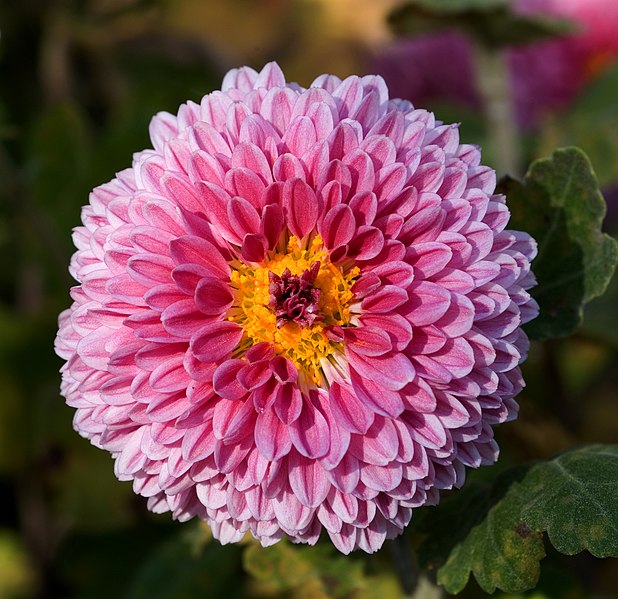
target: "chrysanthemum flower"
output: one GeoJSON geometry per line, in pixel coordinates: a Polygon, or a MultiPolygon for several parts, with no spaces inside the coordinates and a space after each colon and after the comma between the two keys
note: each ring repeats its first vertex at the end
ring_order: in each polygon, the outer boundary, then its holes
{"type": "Polygon", "coordinates": [[[62,392],[76,411],[74,425],[78,432],[114,456],[117,478],[130,480],[154,512],[171,511],[175,519],[203,518],[222,542],[237,541],[248,531],[266,546],[286,536],[297,542],[314,543],[324,530],[341,551],[374,551],[405,528],[414,507],[437,502],[439,491],[463,484],[465,467],[493,463],[498,453],[491,426],[516,416],[515,396],[523,386],[519,366],[529,346],[520,325],[535,316],[536,307],[526,290],[535,282],[528,266],[536,247],[528,234],[504,230],[510,216],[502,196],[494,195],[495,172],[481,165],[478,148],[459,144],[457,126],[436,123],[433,115],[402,100],[390,100],[382,78],[320,76],[307,90],[287,82],[276,64],[268,64],[259,74],[247,67],[229,72],[221,90],[181,106],[177,116],[160,112],[151,123],[152,148],[135,155],[132,167],[93,191],[75,233],[73,306],[61,315],[56,351],[64,358],[62,392]]]}

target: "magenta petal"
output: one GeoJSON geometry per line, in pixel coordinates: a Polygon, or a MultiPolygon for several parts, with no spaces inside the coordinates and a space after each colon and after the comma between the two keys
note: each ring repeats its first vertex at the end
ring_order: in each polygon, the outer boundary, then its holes
{"type": "Polygon", "coordinates": [[[391,341],[388,334],[378,328],[367,326],[354,328],[344,328],[344,340],[356,353],[367,356],[379,356],[384,354],[392,349],[391,341]]]}
{"type": "Polygon", "coordinates": [[[333,250],[344,245],[350,241],[355,231],[355,221],[354,216],[350,207],[344,204],[338,204],[329,210],[324,219],[320,228],[320,233],[324,240],[325,245],[328,249],[333,250]]]}
{"type": "Polygon", "coordinates": [[[362,192],[354,195],[351,199],[348,204],[354,215],[357,225],[371,225],[375,218],[377,211],[377,198],[373,192],[362,192]]]}
{"type": "Polygon", "coordinates": [[[405,288],[414,280],[414,269],[408,264],[402,261],[391,261],[374,267],[371,272],[379,276],[383,283],[405,288]]]}
{"type": "Polygon", "coordinates": [[[401,465],[393,462],[386,466],[382,466],[368,465],[364,467],[361,473],[361,479],[364,484],[371,489],[378,491],[385,492],[391,491],[401,483],[403,474],[401,465]]]}
{"type": "Polygon", "coordinates": [[[186,264],[194,264],[203,266],[217,276],[228,279],[230,272],[229,266],[219,250],[212,244],[205,240],[195,236],[185,236],[172,241],[170,245],[171,255],[177,265],[186,264]]]}
{"type": "Polygon", "coordinates": [[[373,272],[369,271],[361,275],[354,283],[351,288],[351,290],[357,298],[362,298],[377,290],[381,284],[380,278],[373,272]]]}
{"type": "Polygon", "coordinates": [[[292,490],[301,503],[307,507],[314,508],[321,504],[325,499],[330,489],[330,484],[324,470],[318,461],[309,459],[296,452],[291,452],[288,458],[289,479],[292,490]]]}
{"type": "Polygon", "coordinates": [[[333,485],[343,493],[350,494],[355,490],[360,479],[360,465],[359,460],[348,451],[344,456],[337,468],[328,471],[328,476],[333,485]]]}
{"type": "Polygon", "coordinates": [[[171,283],[171,272],[174,266],[170,259],[164,256],[145,254],[137,254],[130,258],[127,265],[127,271],[136,282],[148,286],[171,283]]]}
{"type": "Polygon", "coordinates": [[[385,285],[365,297],[361,305],[362,309],[370,313],[389,313],[408,301],[408,294],[405,289],[394,285],[385,285]]]}
{"type": "Polygon", "coordinates": [[[281,383],[291,382],[292,383],[296,382],[298,375],[298,371],[294,365],[287,359],[281,356],[276,356],[270,363],[270,367],[276,379],[281,383]]]}
{"type": "Polygon", "coordinates": [[[231,306],[233,299],[233,295],[228,285],[219,279],[212,277],[204,277],[197,285],[195,293],[195,301],[198,308],[207,315],[218,315],[223,313],[231,306]]]}
{"type": "Polygon", "coordinates": [[[373,411],[360,400],[350,386],[345,386],[336,382],[331,385],[329,392],[329,399],[332,411],[339,424],[352,433],[364,434],[372,424],[374,417],[373,411]]]}
{"type": "Polygon", "coordinates": [[[283,140],[287,146],[290,152],[298,156],[303,154],[316,143],[317,139],[314,123],[307,116],[301,116],[298,118],[294,119],[292,123],[284,135],[283,140]]]}
{"type": "Polygon", "coordinates": [[[414,379],[415,373],[415,368],[407,357],[402,354],[396,353],[387,355],[371,357],[359,355],[349,348],[346,348],[351,367],[358,373],[361,378],[366,378],[386,387],[392,390],[398,390],[414,379]]]}
{"type": "Polygon", "coordinates": [[[195,302],[191,299],[187,299],[175,303],[167,307],[161,314],[161,321],[166,331],[175,336],[181,339],[190,339],[196,330],[205,324],[214,317],[207,316],[196,307],[195,302]]]}
{"type": "Polygon", "coordinates": [[[186,295],[179,290],[176,285],[167,284],[169,285],[160,285],[153,287],[144,295],[144,299],[149,307],[158,310],[163,310],[171,304],[186,298],[186,295]]]}
{"type": "Polygon", "coordinates": [[[361,320],[363,324],[369,327],[377,328],[387,333],[391,339],[392,346],[399,351],[403,351],[406,348],[413,336],[412,327],[408,321],[402,315],[396,314],[363,314],[361,320]]]}
{"type": "Polygon", "coordinates": [[[200,426],[185,430],[182,440],[182,457],[189,462],[196,462],[214,453],[215,439],[211,424],[210,423],[206,426],[200,426]]]}
{"type": "Polygon", "coordinates": [[[377,227],[363,225],[357,228],[355,235],[349,244],[348,254],[354,257],[358,260],[369,260],[378,256],[384,247],[385,241],[383,233],[377,227]]]}
{"type": "Polygon", "coordinates": [[[210,181],[219,186],[224,184],[225,173],[219,161],[213,156],[201,150],[197,150],[191,155],[189,167],[189,176],[194,182],[201,181],[210,181]]]}
{"type": "Polygon", "coordinates": [[[284,217],[283,212],[280,206],[276,204],[266,205],[263,211],[261,225],[261,231],[267,240],[269,249],[271,249],[276,245],[283,230],[284,224],[284,217]]]}
{"type": "Polygon", "coordinates": [[[288,491],[284,491],[276,496],[273,500],[273,506],[277,517],[282,526],[291,531],[297,531],[302,530],[307,527],[310,523],[314,513],[311,509],[305,506],[298,500],[294,494],[288,491]]]}
{"type": "Polygon", "coordinates": [[[262,456],[268,460],[278,460],[289,453],[292,446],[288,427],[279,420],[272,409],[267,409],[262,413],[258,414],[255,427],[255,444],[262,456]]]}
{"type": "Polygon", "coordinates": [[[239,342],[243,334],[243,329],[238,325],[234,323],[226,321],[216,322],[206,325],[196,332],[191,339],[191,348],[196,357],[202,361],[207,362],[216,362],[229,355],[239,342]]]}
{"type": "Polygon", "coordinates": [[[248,453],[251,448],[251,441],[246,437],[241,443],[233,443],[228,445],[219,441],[215,445],[214,457],[216,466],[222,474],[226,474],[235,470],[239,465],[245,461],[248,453]]]}
{"type": "Polygon", "coordinates": [[[277,181],[285,182],[287,180],[296,178],[305,179],[306,175],[303,165],[297,157],[290,153],[284,153],[278,157],[273,166],[273,175],[277,181]]]}
{"type": "Polygon", "coordinates": [[[275,399],[273,403],[273,407],[279,419],[286,424],[290,424],[299,418],[302,408],[302,395],[299,389],[295,385],[289,384],[284,385],[278,385],[275,394],[275,399]]]}
{"type": "Polygon", "coordinates": [[[268,246],[268,242],[265,236],[261,234],[246,234],[242,242],[241,253],[244,259],[248,262],[260,262],[264,259],[268,246]]]}
{"type": "Polygon", "coordinates": [[[190,212],[198,212],[204,209],[197,192],[189,182],[180,177],[170,173],[166,173],[161,180],[161,184],[169,196],[173,198],[178,205],[190,212]]]}
{"type": "Polygon", "coordinates": [[[272,181],[272,177],[266,156],[254,144],[244,143],[237,146],[232,157],[232,168],[226,173],[224,186],[235,196],[239,196],[247,201],[257,210],[261,209],[261,199],[266,185],[272,181]],[[245,163],[249,163],[250,167],[243,167],[245,163]]]}
{"type": "Polygon", "coordinates": [[[399,391],[394,391],[387,388],[368,379],[361,379],[353,370],[351,374],[353,392],[362,402],[376,413],[393,418],[397,418],[404,409],[404,404],[399,391]]]}
{"type": "Polygon", "coordinates": [[[446,435],[444,427],[438,418],[432,414],[417,414],[410,412],[406,412],[404,416],[404,420],[412,437],[419,443],[425,447],[432,449],[440,449],[446,444],[446,435]]]}
{"type": "Polygon", "coordinates": [[[245,367],[246,362],[236,359],[234,360],[228,360],[218,366],[213,375],[213,386],[216,392],[223,397],[232,400],[240,399],[248,392],[240,383],[237,379],[238,374],[241,369],[245,367]]]}
{"type": "Polygon", "coordinates": [[[248,390],[254,390],[267,382],[271,378],[272,374],[268,362],[264,361],[247,364],[238,372],[237,377],[238,381],[248,390]]]}
{"type": "Polygon", "coordinates": [[[233,197],[228,204],[227,211],[230,225],[233,230],[241,240],[248,234],[254,234],[259,231],[260,223],[260,219],[257,212],[250,202],[240,197],[233,197]]]}
{"type": "Polygon", "coordinates": [[[181,360],[176,359],[161,363],[150,375],[149,382],[153,390],[166,393],[170,393],[180,391],[186,389],[188,382],[188,377],[181,360]]]}
{"type": "Polygon", "coordinates": [[[315,226],[317,220],[318,210],[318,203],[314,192],[302,179],[294,179],[285,182],[283,193],[283,206],[287,212],[286,218],[290,231],[300,239],[304,238],[315,226]]]}
{"type": "Polygon", "coordinates": [[[352,435],[350,443],[350,450],[353,455],[367,464],[372,464],[381,466],[385,466],[396,458],[399,444],[398,440],[397,431],[391,420],[376,414],[375,421],[365,435],[352,435]]]}
{"type": "Polygon", "coordinates": [[[255,411],[251,400],[231,400],[221,399],[215,406],[213,418],[213,430],[216,438],[227,443],[236,443],[250,433],[252,429],[251,420],[255,418],[255,411]]]}
{"type": "Polygon", "coordinates": [[[252,398],[256,411],[261,414],[266,410],[270,410],[276,400],[278,388],[276,381],[272,377],[264,384],[256,388],[252,393],[252,398]]]}
{"type": "Polygon", "coordinates": [[[433,283],[425,281],[412,283],[408,289],[410,300],[410,307],[406,314],[413,327],[431,324],[443,316],[447,311],[450,305],[451,299],[451,295],[449,291],[433,283]]]}
{"type": "MultiPolygon", "coordinates": [[[[195,290],[200,281],[205,277],[214,277],[219,278],[212,271],[201,265],[193,264],[183,264],[175,268],[172,273],[172,277],[177,288],[185,294],[191,296],[195,295],[195,290]]],[[[186,299],[186,295],[184,297],[178,299],[186,299]]]]}
{"type": "Polygon", "coordinates": [[[289,428],[290,436],[294,445],[299,452],[306,457],[315,459],[325,456],[329,450],[329,429],[327,421],[322,414],[309,399],[304,398],[303,407],[299,418],[291,424],[289,428]]]}

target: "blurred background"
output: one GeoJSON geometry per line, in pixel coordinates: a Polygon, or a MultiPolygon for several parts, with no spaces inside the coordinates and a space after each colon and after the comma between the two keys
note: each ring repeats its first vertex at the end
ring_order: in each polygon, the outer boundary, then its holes
{"type": "MultiPolygon", "coordinates": [[[[176,111],[180,103],[217,89],[227,69],[245,64],[258,68],[276,59],[289,79],[306,86],[323,71],[339,75],[377,73],[384,76],[393,94],[435,111],[440,120],[461,123],[461,140],[484,145],[484,160],[503,174],[522,175],[530,161],[564,145],[579,145],[589,154],[609,203],[606,231],[618,234],[618,2],[611,0],[521,0],[514,8],[522,14],[535,12],[570,21],[562,36],[492,53],[459,28],[443,28],[428,20],[407,29],[414,34],[394,37],[386,18],[400,3],[394,0],[7,0],[0,4],[0,498],[0,599],[63,598],[67,599],[217,597],[400,597],[388,549],[368,559],[362,556],[333,562],[327,545],[305,554],[283,551],[282,562],[258,573],[246,557],[253,545],[220,548],[202,525],[172,523],[169,517],[148,514],[145,501],[114,478],[111,456],[90,446],[72,430],[72,413],[58,393],[60,360],[52,353],[58,313],[69,305],[67,267],[73,248],[70,235],[90,190],[130,164],[132,153],[148,146],[147,127],[152,114],[161,110],[176,111]],[[345,569],[350,583],[332,583],[329,564],[345,569]]],[[[614,283],[606,295],[589,305],[584,327],[569,339],[534,345],[525,372],[528,387],[521,397],[521,418],[498,429],[502,468],[517,461],[542,458],[581,442],[618,442],[618,288],[614,283]]],[[[536,597],[618,597],[617,561],[556,555],[549,547],[536,597]]],[[[427,582],[422,597],[444,596],[427,582]]],[[[471,583],[462,596],[477,597],[482,593],[471,583]]]]}

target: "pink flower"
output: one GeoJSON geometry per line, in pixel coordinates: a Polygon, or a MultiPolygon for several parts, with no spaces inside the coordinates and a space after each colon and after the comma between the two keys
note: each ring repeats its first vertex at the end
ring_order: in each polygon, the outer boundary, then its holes
{"type": "Polygon", "coordinates": [[[494,195],[495,172],[481,165],[478,148],[459,144],[457,127],[436,122],[433,115],[402,100],[391,100],[381,77],[318,77],[308,90],[286,82],[278,66],[271,62],[259,74],[247,67],[229,72],[221,90],[181,106],[177,116],[160,112],[151,123],[152,149],[136,154],[132,167],[93,191],[74,236],[78,248],[70,268],[79,285],[72,290],[73,306],[61,314],[56,351],[64,358],[62,392],[75,412],[74,427],[92,443],[112,453],[118,478],[133,481],[134,491],[148,498],[149,509],[186,520],[196,516],[206,520],[222,543],[237,541],[248,531],[266,546],[287,535],[295,542],[314,543],[324,530],[341,552],[374,551],[408,525],[414,507],[438,501],[439,490],[463,484],[466,468],[494,462],[498,452],[491,425],[516,417],[515,396],[523,386],[519,367],[529,345],[520,325],[535,316],[537,307],[526,291],[535,282],[528,266],[536,245],[527,234],[505,230],[509,215],[503,196],[494,195]]]}
{"type": "Polygon", "coordinates": [[[618,59],[618,3],[613,0],[516,0],[516,7],[522,13],[548,15],[572,21],[578,30],[574,33],[539,43],[511,49],[508,54],[516,106],[520,122],[530,124],[538,123],[544,117],[563,108],[576,97],[590,81],[618,59]]]}
{"type": "MultiPolygon", "coordinates": [[[[508,49],[507,59],[517,118],[522,125],[536,125],[547,115],[564,108],[590,81],[618,58],[618,3],[613,0],[514,0],[516,11],[522,14],[548,15],[573,21],[578,30],[573,33],[546,41],[508,49]]],[[[470,42],[465,35],[449,31],[421,35],[410,39],[399,40],[376,57],[374,68],[385,77],[391,91],[416,103],[424,103],[434,100],[448,100],[475,109],[482,104],[477,85],[473,53],[470,42]]]]}

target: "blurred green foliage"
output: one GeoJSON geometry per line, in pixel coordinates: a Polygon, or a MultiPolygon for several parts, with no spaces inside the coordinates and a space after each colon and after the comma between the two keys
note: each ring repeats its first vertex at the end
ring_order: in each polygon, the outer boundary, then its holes
{"type": "MultiPolygon", "coordinates": [[[[71,429],[71,413],[58,393],[60,360],[52,352],[58,313],[69,305],[67,268],[73,249],[70,235],[90,190],[130,164],[132,153],[148,146],[148,121],[159,110],[175,111],[181,102],[197,98],[219,85],[224,66],[239,59],[224,55],[207,40],[182,35],[167,25],[172,3],[159,0],[26,0],[0,4],[0,79],[0,313],[0,489],[5,500],[0,516],[0,599],[101,599],[109,597],[172,599],[184,597],[339,597],[388,599],[403,596],[393,562],[413,567],[413,558],[393,544],[375,556],[341,556],[325,541],[313,549],[281,543],[265,550],[253,543],[221,548],[200,524],[171,524],[169,516],[150,516],[143,499],[134,495],[130,484],[116,481],[110,456],[90,446],[71,429]]],[[[543,459],[577,443],[618,441],[618,330],[615,324],[618,287],[615,278],[606,295],[587,305],[585,323],[572,338],[534,345],[524,374],[529,388],[522,396],[520,419],[496,431],[503,453],[499,466],[470,474],[473,485],[442,508],[419,509],[419,527],[412,525],[403,542],[409,551],[434,531],[431,518],[452,517],[450,529],[462,526],[463,507],[449,514],[450,506],[470,502],[478,485],[522,460],[543,459]]],[[[557,145],[578,145],[588,153],[603,188],[618,180],[618,68],[593,83],[568,110],[525,139],[525,161],[551,153],[557,145]]],[[[504,0],[419,0],[416,5],[432,18],[414,21],[414,27],[434,27],[437,11],[487,37],[493,47],[507,28],[510,41],[524,41],[555,32],[564,25],[542,21],[514,23],[504,0]],[[454,14],[461,9],[468,13],[464,20],[454,14]]],[[[595,560],[585,553],[568,560],[548,546],[537,591],[516,597],[611,597],[618,584],[616,562],[595,560]]],[[[294,39],[266,46],[280,58],[302,66],[305,49],[296,39],[319,41],[312,2],[235,0],[235,15],[263,10],[265,24],[280,7],[294,39]],[[302,37],[303,25],[289,20],[299,12],[310,24],[302,37]]],[[[485,144],[491,135],[481,115],[445,105],[438,114],[442,119],[462,121],[462,139],[485,144]]],[[[429,599],[440,595],[431,575],[422,579],[416,596],[429,599]]],[[[525,539],[533,548],[526,556],[535,569],[542,552],[536,532],[525,539]]],[[[579,191],[598,200],[590,171],[583,169],[579,191]]],[[[474,598],[483,593],[473,580],[461,595],[474,598]]],[[[483,544],[488,540],[479,527],[478,536],[461,542],[483,544]]],[[[618,222],[611,220],[604,225],[610,233],[618,232],[618,222]]],[[[412,13],[399,26],[409,30],[412,13]]],[[[462,579],[461,562],[451,563],[462,579]]],[[[318,73],[306,72],[303,85],[318,73]]],[[[598,213],[592,220],[598,236],[598,213]]],[[[447,587],[458,591],[462,582],[447,587]]]]}
{"type": "Polygon", "coordinates": [[[458,29],[468,34],[476,41],[485,46],[494,50],[513,45],[530,43],[570,31],[573,27],[567,22],[542,16],[521,16],[514,11],[509,0],[412,0],[392,12],[389,17],[390,25],[397,34],[423,33],[429,30],[458,29]]]}

